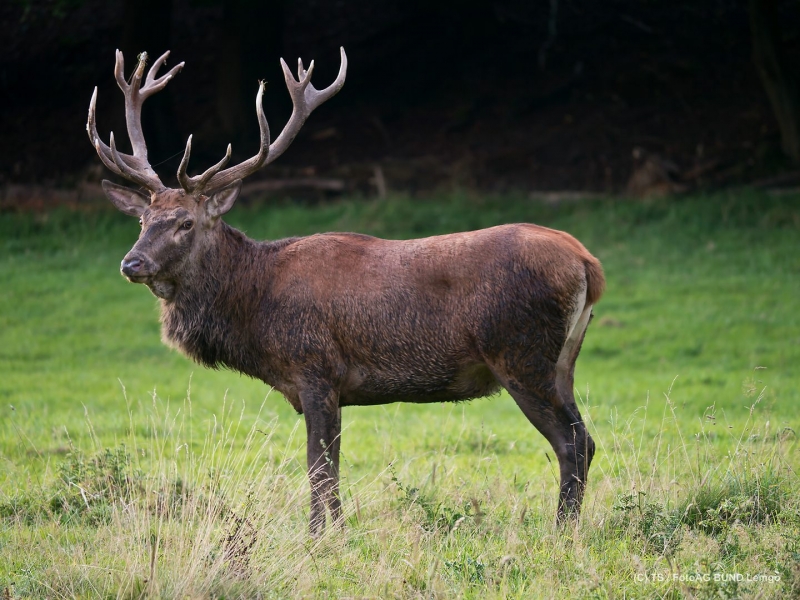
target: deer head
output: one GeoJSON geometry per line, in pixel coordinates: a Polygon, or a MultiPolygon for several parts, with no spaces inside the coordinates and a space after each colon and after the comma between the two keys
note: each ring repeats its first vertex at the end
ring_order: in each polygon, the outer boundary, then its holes
{"type": "Polygon", "coordinates": [[[342,47],[340,70],[334,82],[322,91],[310,84],[315,61],[306,70],[299,59],[297,79],[293,76],[285,62],[281,59],[285,79],[293,104],[291,117],[276,140],[271,143],[269,128],[261,106],[265,82],[260,82],[256,100],[256,110],[260,131],[260,147],[255,155],[240,164],[225,168],[231,157],[230,143],[224,158],[199,175],[191,176],[187,173],[192,143],[190,135],[176,176],[181,188],[167,188],[149,163],[141,122],[141,108],[146,98],[163,89],[184,66],[182,62],[160,77],[156,75],[169,56],[168,51],[154,62],[142,82],[148,54],[141,54],[129,84],[124,75],[124,60],[122,52],[116,50],[115,78],[124,95],[127,130],[133,154],[118,152],[113,131],[108,146],[99,137],[96,124],[97,87],[91,98],[87,127],[89,138],[104,165],[119,176],[137,184],[146,191],[124,187],[105,180],[101,183],[107,196],[121,212],[139,218],[142,229],[138,241],[122,261],[121,271],[130,281],[147,284],[155,295],[168,300],[173,297],[179,280],[190,269],[192,257],[208,249],[221,217],[231,208],[238,197],[243,179],[279,157],[289,146],[312,111],[339,91],[346,81],[347,57],[342,47]]]}

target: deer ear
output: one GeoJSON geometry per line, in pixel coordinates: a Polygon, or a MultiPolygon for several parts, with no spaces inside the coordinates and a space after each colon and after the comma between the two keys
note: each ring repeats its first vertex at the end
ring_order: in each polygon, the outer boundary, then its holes
{"type": "Polygon", "coordinates": [[[139,217],[150,204],[150,197],[137,190],[118,185],[107,180],[103,180],[101,185],[108,199],[122,212],[131,216],[139,217]]]}
{"type": "Polygon", "coordinates": [[[225,187],[215,191],[211,194],[205,202],[205,206],[208,216],[215,218],[227,213],[232,207],[239,195],[242,185],[242,179],[237,179],[225,187]]]}

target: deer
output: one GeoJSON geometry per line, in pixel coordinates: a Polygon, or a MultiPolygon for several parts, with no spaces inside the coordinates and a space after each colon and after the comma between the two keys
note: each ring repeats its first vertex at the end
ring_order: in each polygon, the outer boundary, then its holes
{"type": "Polygon", "coordinates": [[[357,233],[323,233],[274,241],[254,241],[222,220],[240,195],[242,180],[283,155],[312,111],[343,88],[348,60],[342,47],[339,74],[330,86],[319,91],[311,84],[314,62],[306,70],[299,58],[296,79],[284,60],[280,61],[294,109],[278,137],[272,142],[262,105],[264,82],[260,82],[255,102],[261,141],[256,155],[226,169],[232,153],[230,143],[223,158],[198,176],[187,174],[193,139],[190,134],[177,173],[178,188],[166,188],[149,162],[141,122],[142,103],[163,88],[183,69],[183,61],[159,77],[170,52],[155,60],[145,78],[146,54],[142,54],[129,80],[125,79],[123,54],[117,50],[114,76],[124,95],[126,122],[132,155],[118,151],[113,131],[108,145],[99,138],[96,121],[97,87],[91,98],[86,132],[102,163],[116,175],[137,185],[138,190],[103,180],[105,196],[122,212],[139,219],[140,237],[121,261],[121,273],[129,282],[143,284],[158,298],[163,342],[208,368],[227,368],[260,380],[279,392],[305,420],[310,501],[309,534],[315,538],[323,533],[329,511],[332,523],[343,525],[339,480],[342,408],[402,402],[419,403],[457,402],[493,395],[505,388],[531,424],[548,440],[559,462],[560,478],[556,523],[577,521],[595,446],[574,400],[574,369],[593,310],[605,288],[602,264],[570,234],[525,222],[413,240],[385,240],[357,233]]]}

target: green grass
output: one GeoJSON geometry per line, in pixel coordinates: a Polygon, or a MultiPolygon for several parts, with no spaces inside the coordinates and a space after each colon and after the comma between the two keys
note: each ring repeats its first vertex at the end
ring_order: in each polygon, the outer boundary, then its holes
{"type": "Polygon", "coordinates": [[[583,414],[598,445],[580,526],[564,533],[553,528],[557,487],[551,449],[505,394],[464,404],[354,408],[344,412],[343,454],[347,528],[315,542],[308,540],[303,426],[286,402],[258,381],[198,367],[160,344],[156,301],[144,287],[127,284],[118,272],[119,261],[137,237],[136,221],[112,212],[0,215],[0,591],[11,597],[325,597],[727,597],[783,597],[800,592],[800,511],[796,431],[800,423],[800,198],[743,192],[639,203],[614,199],[550,206],[515,197],[448,196],[425,199],[350,200],[318,206],[238,206],[228,220],[259,240],[331,230],[352,230],[399,239],[525,220],[570,231],[604,262],[609,288],[596,310],[575,374],[583,414]]]}

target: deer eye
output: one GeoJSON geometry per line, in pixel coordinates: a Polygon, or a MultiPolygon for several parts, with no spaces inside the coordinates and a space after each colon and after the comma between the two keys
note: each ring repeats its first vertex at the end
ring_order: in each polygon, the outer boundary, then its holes
{"type": "Polygon", "coordinates": [[[193,226],[193,221],[189,220],[188,220],[184,222],[183,222],[181,226],[182,229],[186,230],[190,230],[193,226]]]}
{"type": "Polygon", "coordinates": [[[141,228],[143,225],[143,221],[141,217],[138,219],[138,223],[140,226],[141,228]]]}

